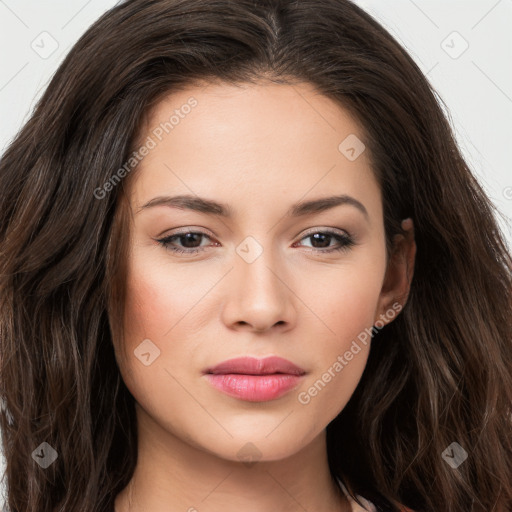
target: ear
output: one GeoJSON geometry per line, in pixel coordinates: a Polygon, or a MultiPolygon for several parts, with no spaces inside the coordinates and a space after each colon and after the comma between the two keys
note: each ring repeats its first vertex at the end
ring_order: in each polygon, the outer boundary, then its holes
{"type": "Polygon", "coordinates": [[[394,236],[392,253],[389,259],[381,291],[378,302],[374,324],[377,322],[381,327],[385,324],[390,322],[403,307],[407,301],[414,272],[414,268],[416,251],[416,245],[414,235],[413,219],[409,218],[402,221],[402,229],[406,231],[406,235],[399,234],[394,236]]]}

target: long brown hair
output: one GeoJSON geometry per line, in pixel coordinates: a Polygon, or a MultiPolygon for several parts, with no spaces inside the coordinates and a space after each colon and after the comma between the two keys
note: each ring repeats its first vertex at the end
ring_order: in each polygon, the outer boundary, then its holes
{"type": "Polygon", "coordinates": [[[112,343],[122,321],[124,263],[127,251],[125,186],[137,169],[101,197],[97,191],[131,158],[147,111],[164,95],[200,80],[219,80],[230,84],[265,80],[288,84],[307,82],[348,110],[362,124],[375,175],[381,187],[388,248],[404,217],[414,219],[417,248],[415,271],[407,304],[395,320],[374,335],[369,360],[358,388],[343,411],[327,428],[328,454],[332,477],[339,477],[349,490],[371,499],[380,507],[399,502],[418,511],[453,512],[512,511],[512,261],[496,220],[497,212],[463,160],[438,97],[410,56],[373,18],[347,0],[127,0],[106,13],[78,41],[59,68],[32,115],[0,160],[0,367],[2,407],[0,418],[6,467],[7,505],[12,512],[105,512],[113,510],[114,497],[129,483],[137,461],[137,435],[133,398],[120,378],[112,343]],[[455,448],[469,455],[456,469],[450,466],[442,454],[455,448]],[[44,470],[36,458],[53,454],[46,442],[59,457],[44,470]]]}

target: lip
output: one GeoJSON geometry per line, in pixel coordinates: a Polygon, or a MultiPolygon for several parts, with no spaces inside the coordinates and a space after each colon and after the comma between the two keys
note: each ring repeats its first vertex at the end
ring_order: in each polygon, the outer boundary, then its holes
{"type": "Polygon", "coordinates": [[[270,356],[261,359],[250,357],[240,357],[227,360],[213,367],[207,369],[205,373],[214,374],[235,374],[258,375],[266,375],[280,373],[280,374],[301,375],[305,374],[304,370],[290,361],[280,357],[274,356],[270,356]]]}
{"type": "Polygon", "coordinates": [[[204,373],[209,383],[215,388],[228,395],[245,401],[260,402],[278,399],[296,387],[306,372],[301,368],[290,361],[276,356],[271,356],[261,359],[250,357],[241,357],[228,360],[208,369],[204,373]]]}

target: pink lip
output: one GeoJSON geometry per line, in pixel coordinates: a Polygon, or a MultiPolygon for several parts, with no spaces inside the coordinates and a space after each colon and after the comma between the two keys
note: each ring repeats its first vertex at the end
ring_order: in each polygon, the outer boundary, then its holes
{"type": "Polygon", "coordinates": [[[212,386],[230,396],[244,400],[253,402],[274,400],[284,395],[296,386],[306,372],[301,368],[287,360],[276,356],[261,359],[250,357],[243,357],[227,360],[205,371],[206,377],[212,386]]]}

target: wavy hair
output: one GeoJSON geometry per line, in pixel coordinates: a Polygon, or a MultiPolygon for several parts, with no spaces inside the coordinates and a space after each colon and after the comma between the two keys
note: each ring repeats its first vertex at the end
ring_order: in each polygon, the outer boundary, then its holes
{"type": "Polygon", "coordinates": [[[6,463],[7,507],[12,512],[112,512],[115,496],[128,484],[138,459],[134,399],[124,385],[117,366],[112,340],[121,335],[126,255],[129,242],[125,188],[137,169],[99,199],[97,191],[123,166],[137,146],[143,122],[150,108],[166,95],[203,80],[235,84],[266,81],[285,84],[306,82],[350,112],[362,124],[374,174],[382,191],[387,248],[400,229],[401,218],[414,219],[417,255],[409,299],[399,316],[374,335],[368,362],[358,387],[345,408],[326,428],[330,473],[341,480],[354,498],[356,493],[373,501],[382,510],[397,510],[397,501],[420,512],[504,512],[512,508],[512,259],[497,221],[497,212],[462,157],[440,99],[410,56],[376,20],[348,0],[127,0],[106,13],[79,39],[58,69],[31,116],[0,159],[0,375],[2,444],[6,463]],[[447,464],[442,455],[456,441],[469,456],[456,470],[447,464]],[[59,457],[45,470],[33,456],[50,444],[59,457]]]}

